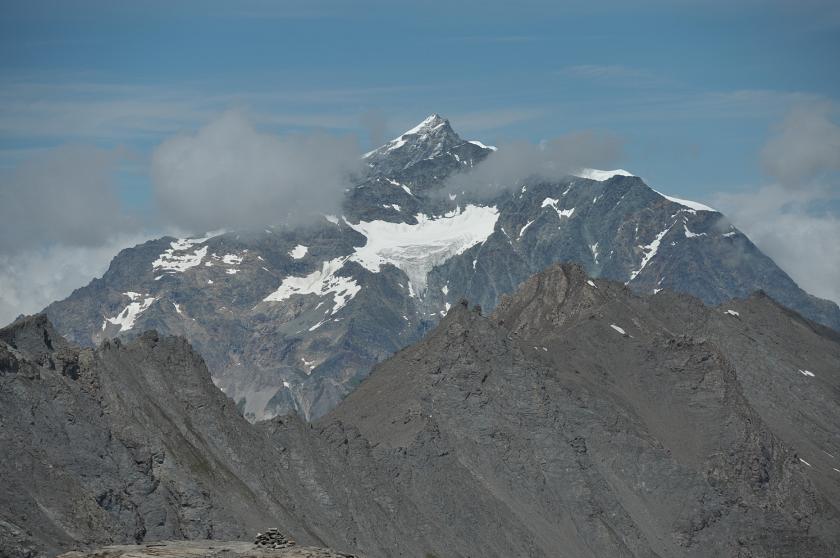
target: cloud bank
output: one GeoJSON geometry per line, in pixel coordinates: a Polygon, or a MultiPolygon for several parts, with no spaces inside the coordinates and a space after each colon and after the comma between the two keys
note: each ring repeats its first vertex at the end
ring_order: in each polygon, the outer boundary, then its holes
{"type": "Polygon", "coordinates": [[[129,156],[122,149],[108,150],[84,146],[67,146],[41,152],[0,177],[0,324],[8,323],[19,314],[37,312],[51,302],[64,297],[102,273],[119,250],[157,236],[200,233],[221,228],[249,228],[285,222],[298,223],[316,213],[338,213],[344,189],[349,186],[349,176],[360,169],[360,148],[356,139],[319,133],[278,135],[258,131],[243,112],[227,111],[193,133],[184,133],[161,143],[154,151],[149,164],[153,187],[152,208],[143,218],[119,200],[118,172],[129,156]]]}
{"type": "Polygon", "coordinates": [[[760,163],[773,181],[769,184],[747,192],[718,194],[715,202],[754,243],[780,266],[803,288],[812,294],[840,303],[840,184],[840,126],[835,119],[838,114],[837,107],[825,102],[814,102],[795,106],[776,128],[762,150],[760,163]]]}
{"type": "Polygon", "coordinates": [[[465,192],[484,197],[491,197],[504,191],[514,189],[525,180],[530,178],[550,180],[561,178],[582,168],[612,168],[619,159],[622,152],[622,141],[616,136],[590,131],[585,131],[563,135],[537,144],[522,141],[498,145],[499,149],[486,158],[468,173],[458,174],[448,179],[445,190],[456,193],[465,192]]]}
{"type": "Polygon", "coordinates": [[[825,186],[833,187],[836,195],[838,191],[838,183],[832,180],[832,174],[840,171],[840,126],[831,118],[837,116],[837,108],[829,102],[815,102],[797,105],[789,112],[762,150],[762,162],[764,170],[783,186],[797,190],[810,190],[816,186],[821,189],[825,186]]]}
{"type": "Polygon", "coordinates": [[[360,170],[360,148],[354,136],[336,136],[324,133],[290,134],[282,137],[258,131],[242,112],[228,111],[193,134],[183,134],[162,143],[152,154],[151,171],[157,205],[165,222],[197,232],[221,228],[245,228],[285,222],[299,222],[316,214],[339,213],[343,190],[348,187],[350,175],[360,170]]]}
{"type": "Polygon", "coordinates": [[[24,162],[13,171],[0,178],[0,220],[3,224],[3,233],[0,237],[0,254],[12,254],[59,241],[65,244],[81,246],[97,246],[116,233],[134,229],[137,225],[124,211],[116,194],[114,175],[123,156],[120,150],[106,150],[84,146],[65,146],[47,152],[36,158],[24,162]]]}

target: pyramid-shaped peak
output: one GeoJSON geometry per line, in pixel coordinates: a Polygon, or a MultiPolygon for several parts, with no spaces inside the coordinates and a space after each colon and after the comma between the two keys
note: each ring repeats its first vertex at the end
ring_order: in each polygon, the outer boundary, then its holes
{"type": "Polygon", "coordinates": [[[434,112],[418,124],[382,146],[367,153],[363,157],[368,158],[374,155],[384,155],[406,146],[412,151],[417,150],[422,151],[440,144],[447,145],[453,145],[462,142],[461,138],[452,130],[448,120],[434,112]]]}
{"type": "Polygon", "coordinates": [[[430,131],[441,127],[445,125],[448,126],[449,124],[448,120],[436,113],[433,113],[427,117],[417,125],[401,135],[417,134],[426,131],[430,131]]]}

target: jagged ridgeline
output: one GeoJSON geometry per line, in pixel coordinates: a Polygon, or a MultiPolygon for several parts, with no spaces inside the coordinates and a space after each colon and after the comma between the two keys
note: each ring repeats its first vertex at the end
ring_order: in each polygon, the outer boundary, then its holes
{"type": "Polygon", "coordinates": [[[577,175],[548,180],[530,177],[488,197],[458,190],[459,179],[494,153],[495,148],[460,138],[446,120],[434,114],[414,128],[364,156],[365,172],[349,185],[341,216],[321,216],[301,227],[275,226],[198,238],[160,238],[119,253],[104,276],[44,310],[60,333],[81,346],[93,346],[110,337],[130,338],[147,329],[186,337],[204,358],[216,383],[251,421],[295,411],[309,420],[328,412],[368,374],[373,365],[421,338],[457,300],[465,296],[489,311],[530,276],[556,262],[578,262],[590,275],[616,280],[643,294],[666,289],[692,294],[711,305],[761,289],[782,304],[823,325],[840,329],[840,311],[836,304],[808,295],[718,212],[704,205],[660,194],[628,171],[577,170],[577,175]]]}
{"type": "MultiPolygon", "coordinates": [[[[7,557],[39,556],[115,543],[142,543],[163,539],[241,540],[247,543],[190,543],[189,548],[248,548],[256,533],[274,527],[302,547],[319,546],[369,557],[417,556],[582,557],[835,556],[840,544],[840,368],[840,334],[805,319],[762,294],[712,307],[668,290],[639,296],[622,283],[590,278],[576,265],[556,265],[533,277],[486,316],[469,303],[457,301],[423,339],[376,366],[369,378],[333,410],[311,424],[294,414],[251,425],[215,385],[202,359],[184,339],[146,332],[128,341],[106,341],[97,348],[77,348],[63,339],[42,315],[22,320],[0,331],[0,547],[7,557]]],[[[256,538],[279,544],[280,536],[256,538]]]]}

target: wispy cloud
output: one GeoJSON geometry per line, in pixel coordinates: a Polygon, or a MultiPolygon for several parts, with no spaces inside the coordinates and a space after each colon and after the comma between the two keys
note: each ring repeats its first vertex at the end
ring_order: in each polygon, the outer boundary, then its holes
{"type": "Polygon", "coordinates": [[[561,114],[586,115],[592,125],[621,124],[656,125],[663,122],[674,122],[724,120],[731,122],[748,119],[776,120],[797,104],[825,101],[825,96],[802,91],[746,90],[728,91],[699,91],[694,90],[658,92],[654,94],[636,95],[611,99],[609,103],[604,103],[602,99],[585,99],[558,103],[554,110],[561,114]]]}
{"type": "Polygon", "coordinates": [[[153,152],[151,169],[158,206],[168,223],[197,232],[220,228],[248,228],[283,222],[299,222],[313,219],[314,215],[339,212],[343,193],[351,173],[361,170],[360,149],[356,137],[317,133],[276,135],[258,131],[246,115],[238,111],[228,111],[193,133],[179,135],[164,142],[153,152]]]}
{"type": "Polygon", "coordinates": [[[359,129],[359,116],[371,107],[380,107],[397,97],[429,90],[435,86],[427,84],[350,88],[308,88],[304,87],[251,90],[206,93],[210,87],[199,84],[167,87],[161,86],[139,86],[73,79],[53,83],[34,79],[0,80],[0,136],[16,139],[18,143],[78,141],[92,142],[103,141],[117,142],[146,141],[198,126],[223,111],[235,107],[248,107],[264,126],[342,130],[359,129]]]}

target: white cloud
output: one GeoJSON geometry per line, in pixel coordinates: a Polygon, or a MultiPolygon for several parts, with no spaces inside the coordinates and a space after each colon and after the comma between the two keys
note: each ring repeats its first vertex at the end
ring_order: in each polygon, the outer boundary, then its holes
{"type": "Polygon", "coordinates": [[[751,240],[793,278],[804,289],[814,295],[840,302],[840,219],[836,211],[840,204],[840,127],[831,119],[836,112],[835,106],[825,101],[814,101],[795,105],[774,131],[762,150],[762,165],[774,179],[773,183],[748,192],[718,194],[715,202],[751,240]]]}
{"type": "Polygon", "coordinates": [[[339,211],[343,190],[349,185],[349,174],[360,168],[360,149],[355,136],[340,137],[323,133],[297,134],[278,136],[258,131],[244,114],[238,111],[228,111],[193,134],[184,134],[166,141],[156,148],[152,157],[152,174],[157,202],[165,220],[171,224],[199,232],[220,228],[259,227],[263,225],[306,219],[314,213],[334,213],[339,211]]]}
{"type": "Polygon", "coordinates": [[[807,188],[815,180],[826,179],[825,175],[840,171],[840,126],[831,119],[837,111],[833,104],[826,102],[804,103],[797,105],[789,112],[765,146],[762,152],[763,166],[768,173],[786,186],[798,189],[807,188]]]}
{"type": "Polygon", "coordinates": [[[761,187],[754,191],[737,194],[718,194],[714,203],[767,255],[771,258],[804,289],[811,294],[840,303],[840,218],[829,213],[816,214],[810,209],[819,199],[810,195],[806,196],[778,185],[761,187]]]}
{"type": "Polygon", "coordinates": [[[124,214],[117,197],[114,177],[118,163],[123,157],[121,150],[105,150],[84,146],[67,146],[42,152],[20,164],[15,170],[4,172],[0,179],[0,221],[4,231],[0,238],[0,254],[16,253],[58,241],[65,244],[85,246],[100,245],[105,239],[135,226],[131,219],[124,214]]]}
{"type": "Polygon", "coordinates": [[[53,301],[65,298],[75,289],[84,285],[105,272],[111,259],[122,249],[139,243],[148,239],[139,235],[118,235],[97,246],[71,246],[55,244],[44,248],[33,249],[17,254],[0,254],[0,325],[9,323],[22,313],[31,314],[41,310],[53,301]]]}
{"type": "Polygon", "coordinates": [[[572,173],[584,167],[601,168],[613,168],[622,153],[622,142],[620,138],[604,133],[589,131],[582,131],[567,134],[536,144],[525,142],[515,142],[499,145],[499,149],[487,157],[470,172],[454,174],[447,182],[446,192],[455,192],[468,191],[478,195],[493,196],[501,191],[516,188],[521,181],[530,177],[536,177],[546,179],[556,179],[572,173]]]}
{"type": "Polygon", "coordinates": [[[53,301],[65,297],[106,270],[109,262],[120,249],[144,240],[138,221],[125,212],[116,193],[116,175],[118,167],[127,157],[121,149],[107,150],[86,146],[65,146],[36,152],[0,177],[0,323],[9,322],[19,314],[37,312],[53,301]]]}

